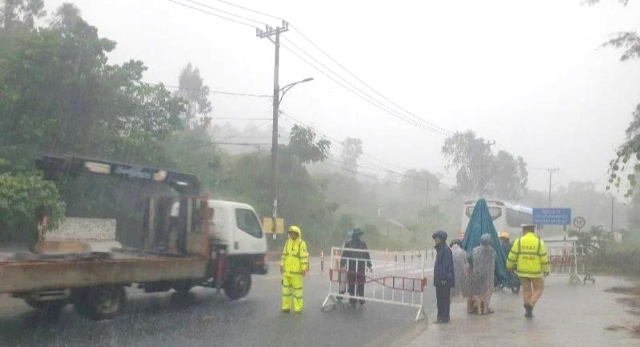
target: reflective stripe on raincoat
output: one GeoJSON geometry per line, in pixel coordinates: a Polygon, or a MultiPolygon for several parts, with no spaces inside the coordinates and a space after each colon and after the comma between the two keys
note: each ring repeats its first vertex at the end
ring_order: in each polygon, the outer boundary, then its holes
{"type": "Polygon", "coordinates": [[[543,277],[543,273],[550,271],[549,261],[546,247],[543,241],[533,233],[529,232],[514,242],[508,257],[506,267],[511,269],[517,266],[518,276],[528,278],[539,278],[543,277]]]}
{"type": "Polygon", "coordinates": [[[306,272],[309,268],[309,257],[306,242],[302,240],[301,232],[297,227],[295,231],[299,237],[295,240],[288,238],[282,251],[281,264],[285,275],[300,275],[303,271],[306,272]]]}

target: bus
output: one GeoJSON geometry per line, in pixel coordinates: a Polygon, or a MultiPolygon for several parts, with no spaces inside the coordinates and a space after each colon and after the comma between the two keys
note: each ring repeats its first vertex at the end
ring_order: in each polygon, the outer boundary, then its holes
{"type": "MultiPolygon", "coordinates": [[[[513,239],[521,234],[523,224],[533,224],[533,212],[532,208],[511,204],[503,201],[493,200],[487,200],[486,202],[495,228],[498,234],[504,232],[508,232],[513,239]]],[[[477,201],[465,201],[463,209],[461,232],[463,234],[465,233],[477,201]]]]}

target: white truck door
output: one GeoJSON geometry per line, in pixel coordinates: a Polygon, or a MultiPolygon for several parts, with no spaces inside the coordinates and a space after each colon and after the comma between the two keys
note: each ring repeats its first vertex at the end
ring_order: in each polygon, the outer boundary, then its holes
{"type": "Polygon", "coordinates": [[[256,215],[252,209],[243,207],[234,207],[235,216],[234,225],[236,231],[234,234],[234,243],[231,245],[232,253],[251,254],[258,254],[266,252],[266,245],[263,233],[262,227],[256,215]]]}

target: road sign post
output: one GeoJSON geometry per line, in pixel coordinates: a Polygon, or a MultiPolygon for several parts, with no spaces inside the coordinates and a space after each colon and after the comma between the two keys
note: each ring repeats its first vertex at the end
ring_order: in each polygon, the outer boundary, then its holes
{"type": "Polygon", "coordinates": [[[580,216],[578,216],[573,221],[573,225],[577,228],[579,233],[582,227],[583,228],[586,224],[586,219],[580,216]]]}

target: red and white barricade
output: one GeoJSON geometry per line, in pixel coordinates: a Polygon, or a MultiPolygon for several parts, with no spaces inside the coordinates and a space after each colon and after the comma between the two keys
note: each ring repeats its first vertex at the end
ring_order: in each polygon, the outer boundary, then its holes
{"type": "Polygon", "coordinates": [[[550,265],[550,275],[568,275],[570,278],[570,283],[584,284],[588,281],[595,282],[595,280],[586,267],[586,263],[587,257],[584,248],[573,241],[556,240],[552,241],[544,241],[547,249],[550,265]],[[580,274],[584,275],[583,279],[580,278],[580,274]]]}
{"type": "Polygon", "coordinates": [[[329,275],[329,292],[322,305],[323,310],[334,309],[339,303],[351,303],[357,305],[361,302],[369,302],[410,307],[417,310],[416,321],[426,318],[425,307],[425,295],[427,287],[427,274],[432,269],[427,269],[426,251],[420,252],[391,252],[354,249],[332,247],[329,275]],[[368,264],[367,255],[368,254],[372,265],[371,270],[366,269],[368,264]],[[364,290],[358,288],[364,285],[364,290]]]}

